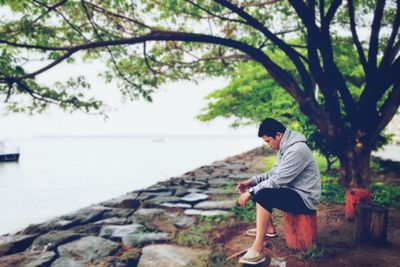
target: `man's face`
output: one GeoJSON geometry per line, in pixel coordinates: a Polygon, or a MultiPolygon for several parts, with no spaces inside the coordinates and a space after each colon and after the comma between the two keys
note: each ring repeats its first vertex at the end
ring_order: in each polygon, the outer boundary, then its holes
{"type": "Polygon", "coordinates": [[[275,138],[268,136],[265,135],[261,137],[269,147],[274,150],[279,150],[281,141],[283,136],[283,134],[279,132],[278,132],[275,138]]]}

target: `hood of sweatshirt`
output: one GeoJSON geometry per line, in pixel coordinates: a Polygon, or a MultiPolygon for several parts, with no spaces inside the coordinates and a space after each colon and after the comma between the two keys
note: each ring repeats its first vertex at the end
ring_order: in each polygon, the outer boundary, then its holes
{"type": "Polygon", "coordinates": [[[306,142],[306,140],[305,136],[297,132],[286,129],[281,142],[280,144],[279,153],[280,155],[284,154],[287,149],[294,144],[300,142],[306,142]]]}

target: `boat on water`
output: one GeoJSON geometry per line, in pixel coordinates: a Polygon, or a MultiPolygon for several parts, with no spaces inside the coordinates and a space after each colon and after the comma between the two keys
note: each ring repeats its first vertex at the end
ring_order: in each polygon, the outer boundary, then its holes
{"type": "Polygon", "coordinates": [[[4,143],[5,142],[0,141],[0,162],[12,162],[19,161],[20,154],[19,152],[19,148],[15,147],[6,147],[4,143]]]}

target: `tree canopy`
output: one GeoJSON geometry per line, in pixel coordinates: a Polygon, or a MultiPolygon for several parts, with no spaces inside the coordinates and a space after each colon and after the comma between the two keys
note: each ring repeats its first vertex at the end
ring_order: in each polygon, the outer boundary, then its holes
{"type": "Polygon", "coordinates": [[[300,109],[317,128],[343,166],[344,182],[354,186],[362,186],[367,180],[367,167],[372,149],[380,133],[397,111],[400,101],[400,63],[399,50],[400,0],[306,0],[266,0],[241,1],[235,0],[131,0],[0,0],[2,17],[0,23],[0,91],[4,96],[11,110],[42,110],[52,101],[66,108],[98,109],[101,103],[74,89],[88,86],[83,77],[71,77],[71,81],[49,88],[38,83],[36,78],[62,62],[71,63],[78,58],[88,61],[104,61],[108,69],[103,75],[107,82],[117,79],[122,93],[129,98],[143,97],[150,100],[152,91],[164,82],[177,80],[195,80],[208,75],[228,75],[238,68],[239,62],[249,60],[256,62],[298,103],[300,109]],[[357,96],[352,94],[352,83],[338,66],[336,59],[341,56],[334,50],[334,42],[339,37],[348,40],[342,47],[357,50],[357,59],[361,67],[360,91],[357,96]],[[293,73],[270,56],[275,51],[281,51],[283,61],[287,61],[296,69],[293,73]],[[43,65],[33,70],[26,67],[31,60],[40,61],[43,65]],[[27,95],[30,102],[23,106],[19,95],[27,95]],[[313,94],[317,85],[321,93],[321,99],[317,100],[313,94]],[[300,40],[300,44],[291,42],[294,38],[300,40]]]}

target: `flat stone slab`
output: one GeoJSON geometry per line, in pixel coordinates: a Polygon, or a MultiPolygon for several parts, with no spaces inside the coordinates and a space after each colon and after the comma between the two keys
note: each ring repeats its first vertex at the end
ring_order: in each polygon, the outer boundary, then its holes
{"type": "Polygon", "coordinates": [[[179,203],[181,202],[175,203],[166,202],[164,203],[159,204],[164,207],[171,208],[179,208],[183,209],[192,208],[192,205],[185,203],[179,203]]]}
{"type": "Polygon", "coordinates": [[[63,258],[58,258],[57,260],[52,263],[51,267],[86,267],[89,265],[82,261],[78,261],[71,258],[67,258],[61,257],[63,258]]]}
{"type": "Polygon", "coordinates": [[[163,209],[157,208],[149,208],[147,209],[143,208],[134,213],[131,218],[133,223],[137,223],[145,225],[148,229],[156,229],[162,232],[174,232],[177,230],[174,224],[170,213],[163,209]]]}
{"type": "Polygon", "coordinates": [[[36,235],[12,235],[8,236],[0,236],[0,257],[2,256],[11,254],[23,251],[31,245],[36,235]]]}
{"type": "Polygon", "coordinates": [[[102,227],[99,236],[104,238],[113,239],[117,239],[122,240],[122,238],[128,235],[139,232],[143,232],[145,229],[144,225],[138,224],[131,224],[129,225],[106,225],[102,227]]]}
{"type": "Polygon", "coordinates": [[[73,226],[81,225],[86,224],[102,219],[103,214],[108,210],[110,210],[109,208],[96,206],[95,207],[91,207],[82,209],[70,214],[60,217],[65,220],[73,221],[73,226]]]}
{"type": "Polygon", "coordinates": [[[25,229],[20,232],[20,234],[42,234],[55,230],[64,230],[70,228],[74,226],[74,222],[72,220],[68,220],[59,218],[57,218],[47,222],[39,224],[34,224],[30,225],[25,229]]]}
{"type": "Polygon", "coordinates": [[[55,252],[49,251],[44,252],[38,251],[27,251],[19,253],[3,257],[0,257],[0,267],[16,267],[20,266],[27,267],[37,267],[48,266],[48,265],[56,256],[55,252]]]}
{"type": "Polygon", "coordinates": [[[64,257],[73,258],[79,261],[89,261],[94,262],[111,255],[115,253],[120,247],[117,243],[98,237],[92,236],[88,236],[78,240],[59,246],[58,250],[60,257],[64,257]]]}
{"type": "Polygon", "coordinates": [[[196,221],[193,217],[182,215],[174,214],[170,214],[170,217],[172,222],[176,227],[181,228],[186,228],[190,227],[194,225],[196,221]]]}
{"type": "Polygon", "coordinates": [[[149,221],[157,217],[167,215],[167,213],[164,209],[156,208],[144,208],[136,211],[132,216],[133,219],[139,221],[149,221]]]}
{"type": "Polygon", "coordinates": [[[203,193],[208,194],[226,194],[226,192],[227,190],[223,188],[209,188],[209,189],[203,192],[203,193]]]}
{"type": "Polygon", "coordinates": [[[172,196],[173,192],[169,191],[163,191],[159,192],[142,192],[137,198],[138,200],[143,201],[153,198],[158,198],[172,196]]]}
{"type": "Polygon", "coordinates": [[[209,196],[205,194],[197,193],[191,193],[181,198],[181,201],[190,203],[194,203],[208,199],[209,196]]]}
{"type": "Polygon", "coordinates": [[[152,245],[144,247],[142,251],[142,255],[138,263],[138,267],[155,267],[153,266],[162,267],[201,266],[206,266],[206,259],[209,255],[209,251],[205,250],[170,245],[164,244],[159,245],[152,245]]]}
{"type": "Polygon", "coordinates": [[[133,192],[135,193],[129,193],[124,195],[101,203],[103,205],[107,207],[124,208],[135,208],[135,210],[138,206],[137,205],[139,201],[135,199],[139,196],[139,193],[137,192],[133,192]]]}
{"type": "Polygon", "coordinates": [[[126,245],[132,247],[142,247],[142,246],[153,242],[168,241],[170,240],[170,236],[168,233],[158,232],[145,232],[143,233],[136,233],[130,234],[122,238],[122,242],[126,245]]]}
{"type": "Polygon", "coordinates": [[[192,215],[209,216],[215,216],[224,215],[228,215],[231,214],[227,211],[223,210],[206,210],[192,209],[188,209],[183,212],[187,215],[192,215]]]}
{"type": "Polygon", "coordinates": [[[204,201],[195,205],[194,208],[195,209],[215,210],[227,210],[231,209],[237,205],[237,201],[235,200],[222,200],[220,201],[204,201]]]}
{"type": "Polygon", "coordinates": [[[83,236],[82,234],[78,234],[72,231],[68,230],[64,231],[52,231],[40,236],[36,238],[30,248],[30,250],[36,250],[43,251],[52,250],[56,248],[58,246],[72,241],[82,237],[83,236]]]}
{"type": "Polygon", "coordinates": [[[109,218],[98,221],[93,224],[108,225],[122,225],[127,224],[129,223],[128,219],[115,217],[111,217],[113,218],[109,218]]]}

